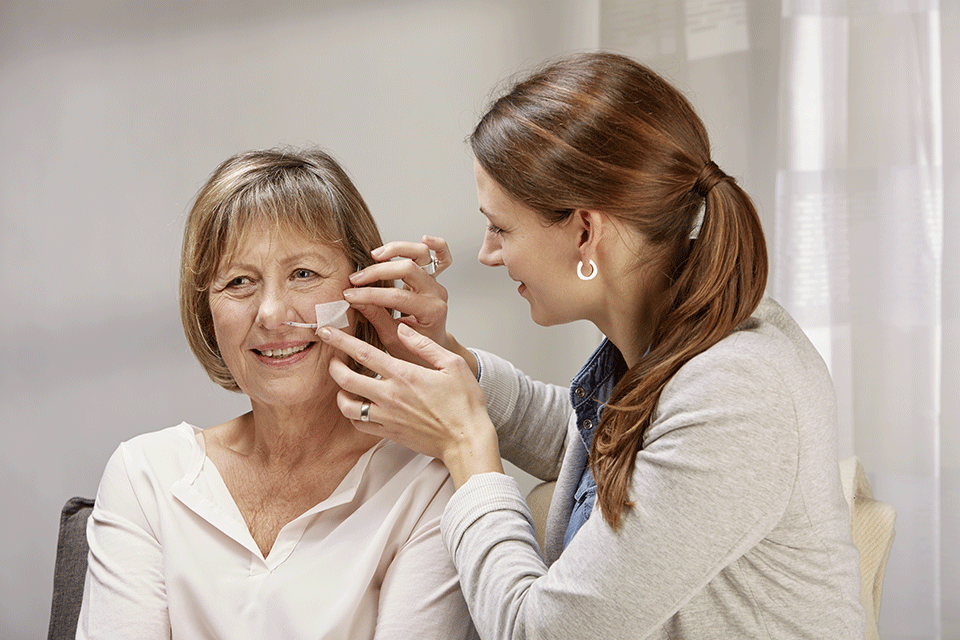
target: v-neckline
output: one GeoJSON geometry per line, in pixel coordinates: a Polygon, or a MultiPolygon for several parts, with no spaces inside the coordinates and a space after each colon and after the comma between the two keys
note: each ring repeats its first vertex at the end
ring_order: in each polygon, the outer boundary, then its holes
{"type": "Polygon", "coordinates": [[[199,516],[244,547],[271,571],[281,565],[291,554],[314,516],[352,501],[356,494],[365,471],[376,451],[383,447],[386,441],[381,440],[363,453],[328,497],[285,524],[278,533],[268,554],[264,556],[249,529],[240,509],[215,463],[207,454],[205,441],[201,429],[194,427],[198,446],[188,471],[172,488],[173,495],[199,516]]]}

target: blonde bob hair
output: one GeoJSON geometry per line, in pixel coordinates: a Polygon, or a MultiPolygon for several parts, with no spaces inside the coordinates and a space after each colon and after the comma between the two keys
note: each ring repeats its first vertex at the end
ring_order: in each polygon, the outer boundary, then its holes
{"type": "MultiPolygon", "coordinates": [[[[312,240],[328,244],[341,250],[356,270],[373,264],[371,251],[382,244],[380,233],[363,199],[346,173],[330,155],[321,150],[272,149],[243,152],[229,158],[218,167],[200,190],[187,217],[182,246],[180,273],[180,313],[186,337],[193,352],[211,379],[228,390],[241,391],[222,357],[216,341],[209,299],[209,288],[221,263],[238,248],[254,224],[266,221],[285,231],[299,233],[312,240]]],[[[380,348],[375,330],[359,315],[355,336],[380,348]]]]}

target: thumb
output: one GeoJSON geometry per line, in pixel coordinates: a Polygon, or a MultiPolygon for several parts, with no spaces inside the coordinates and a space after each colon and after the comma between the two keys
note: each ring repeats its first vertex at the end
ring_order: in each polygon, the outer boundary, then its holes
{"type": "MultiPolygon", "coordinates": [[[[397,334],[402,344],[412,353],[418,356],[431,366],[438,370],[450,369],[450,356],[454,355],[429,338],[415,331],[405,324],[400,323],[397,328],[397,334]]],[[[461,360],[458,356],[456,360],[461,360]]]]}
{"type": "Polygon", "coordinates": [[[395,322],[392,315],[385,309],[376,305],[370,304],[365,304],[358,307],[360,312],[374,329],[385,346],[390,342],[391,334],[395,327],[395,322]]]}

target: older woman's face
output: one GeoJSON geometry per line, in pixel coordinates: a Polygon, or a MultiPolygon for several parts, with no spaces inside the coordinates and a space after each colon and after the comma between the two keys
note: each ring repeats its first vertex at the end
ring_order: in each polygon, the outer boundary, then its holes
{"type": "MultiPolygon", "coordinates": [[[[318,401],[334,400],[338,388],[328,375],[328,365],[331,352],[310,329],[291,327],[283,322],[316,322],[315,304],[343,299],[342,292],[350,286],[351,263],[337,248],[308,239],[295,231],[264,224],[250,229],[245,240],[219,268],[210,289],[209,299],[217,342],[223,359],[242,390],[254,403],[278,407],[314,404],[318,401]]],[[[350,310],[351,327],[356,319],[350,310]]]]}

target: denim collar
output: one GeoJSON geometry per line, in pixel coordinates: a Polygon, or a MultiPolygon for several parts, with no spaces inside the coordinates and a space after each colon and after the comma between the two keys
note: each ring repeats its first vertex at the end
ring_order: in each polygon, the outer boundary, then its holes
{"type": "Polygon", "coordinates": [[[594,433],[602,415],[604,405],[610,397],[615,386],[627,371],[628,367],[621,353],[611,341],[605,338],[572,381],[570,388],[570,398],[577,417],[577,427],[586,449],[590,450],[594,433]]]}

